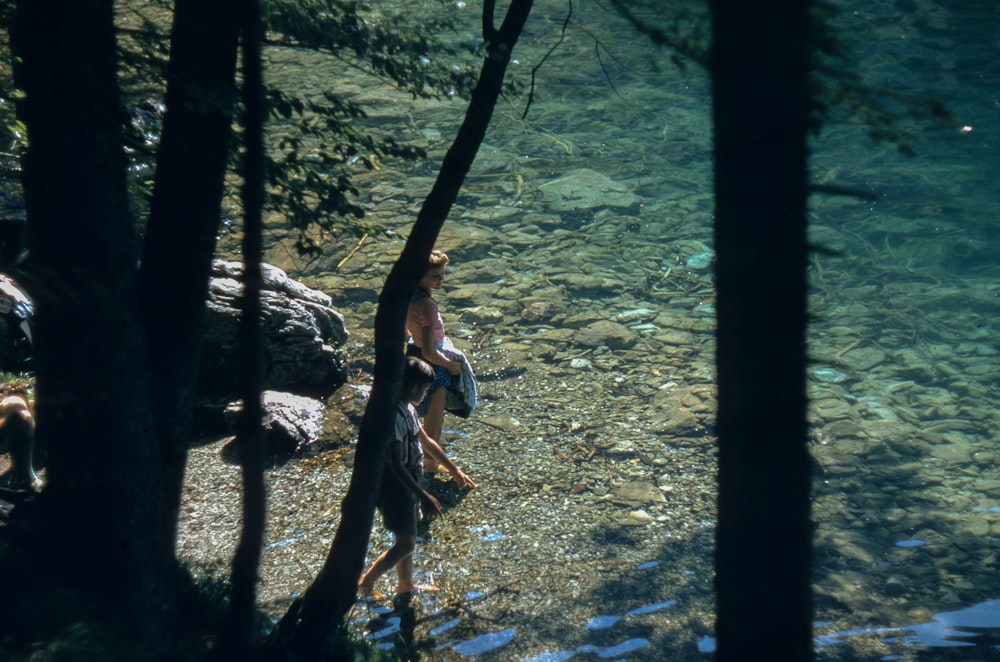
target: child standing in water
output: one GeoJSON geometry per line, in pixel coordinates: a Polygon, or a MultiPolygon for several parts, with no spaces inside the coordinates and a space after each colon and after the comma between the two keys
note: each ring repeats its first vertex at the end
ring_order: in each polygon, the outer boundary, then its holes
{"type": "Polygon", "coordinates": [[[410,357],[405,368],[402,398],[398,404],[393,435],[388,447],[378,503],[385,527],[395,535],[394,544],[379,556],[359,581],[358,590],[364,595],[371,595],[378,579],[395,565],[398,581],[394,605],[401,608],[408,604],[413,594],[413,563],[412,556],[416,542],[417,525],[421,508],[425,516],[434,517],[443,515],[440,504],[436,498],[421,487],[423,453],[433,457],[449,472],[460,489],[476,487],[474,483],[447,457],[436,442],[426,434],[418,422],[414,405],[423,399],[434,380],[434,371],[425,361],[410,357]]]}
{"type": "MultiPolygon", "coordinates": [[[[409,305],[406,326],[406,331],[412,340],[408,347],[409,355],[420,357],[434,368],[434,379],[427,396],[417,409],[424,418],[423,426],[428,436],[440,442],[447,394],[446,390],[462,372],[462,364],[447,357],[442,352],[446,336],[438,306],[431,293],[442,288],[449,257],[441,250],[433,250],[430,255],[427,271],[419,282],[409,305]]],[[[424,457],[424,470],[431,474],[439,470],[439,462],[431,457],[424,457]]]]}

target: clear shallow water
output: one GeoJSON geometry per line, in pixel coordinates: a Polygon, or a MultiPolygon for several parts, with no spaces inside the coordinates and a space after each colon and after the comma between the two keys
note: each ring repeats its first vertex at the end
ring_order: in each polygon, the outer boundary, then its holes
{"type": "MultiPolygon", "coordinates": [[[[502,396],[482,409],[524,463],[508,496],[503,477],[491,475],[482,486],[527,512],[518,525],[504,525],[462,503],[447,524],[467,533],[476,558],[452,538],[428,541],[418,572],[460,576],[484,611],[516,570],[500,564],[506,554],[530,559],[534,578],[601,554],[600,568],[582,565],[581,576],[607,574],[599,589],[551,587],[532,615],[501,614],[487,623],[447,611],[429,622],[437,658],[567,660],[573,657],[660,659],[667,647],[678,660],[710,652],[711,582],[711,549],[697,542],[711,537],[711,314],[711,177],[708,84],[696,71],[681,76],[598,6],[577,7],[577,26],[596,32],[613,55],[614,92],[593,57],[594,42],[580,29],[542,69],[532,113],[522,122],[523,98],[504,102],[441,241],[455,260],[443,299],[449,331],[475,346],[477,368],[510,355],[528,373],[490,388],[502,396]],[[567,173],[584,167],[625,185],[642,203],[610,212],[549,195],[567,173]],[[626,349],[580,344],[575,332],[598,317],[621,320],[637,336],[626,349]],[[542,523],[567,516],[575,525],[604,508],[609,519],[632,516],[640,536],[602,527],[575,539],[542,523]],[[647,480],[665,491],[668,501],[609,509],[607,497],[625,480],[647,480]],[[526,303],[552,301],[561,313],[540,329],[517,319],[526,303]],[[543,631],[537,615],[555,611],[571,624],[559,634],[543,631]],[[694,428],[670,419],[651,432],[663,409],[691,410],[694,428]],[[612,556],[650,576],[625,582],[612,556]],[[548,547],[547,554],[527,555],[531,544],[548,547]],[[616,441],[616,449],[597,452],[603,440],[616,441]],[[458,555],[467,567],[450,567],[458,555]]],[[[915,129],[915,160],[871,141],[852,125],[829,126],[814,143],[813,181],[855,187],[875,195],[875,202],[816,196],[810,210],[812,239],[841,255],[817,255],[810,266],[812,445],[817,467],[814,501],[816,614],[818,655],[831,659],[931,659],[958,643],[988,655],[997,635],[970,637],[958,628],[994,631],[1000,499],[996,323],[1000,303],[998,157],[1000,17],[993,2],[853,2],[845,20],[868,81],[942,99],[961,117],[964,128],[915,129]]],[[[380,279],[399,246],[386,241],[370,245],[341,270],[333,268],[351,246],[331,246],[331,258],[305,267],[279,244],[268,259],[330,292],[354,320],[370,315],[380,279]]],[[[354,81],[355,97],[370,102],[376,117],[409,139],[428,140],[438,156],[462,115],[457,103],[408,104],[354,81]]],[[[437,166],[434,159],[414,173],[384,173],[364,186],[377,221],[403,234],[437,166]]],[[[522,77],[553,40],[565,6],[543,1],[517,53],[522,77]]],[[[482,427],[462,424],[452,443],[472,471],[487,464],[477,455],[482,427]]],[[[288,532],[273,545],[293,549],[309,542],[288,532]]],[[[445,598],[427,597],[423,610],[446,606],[445,598]]],[[[364,354],[366,335],[361,328],[352,353],[364,354]]]]}

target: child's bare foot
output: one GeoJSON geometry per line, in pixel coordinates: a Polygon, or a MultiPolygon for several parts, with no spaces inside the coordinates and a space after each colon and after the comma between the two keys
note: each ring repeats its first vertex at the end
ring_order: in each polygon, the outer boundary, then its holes
{"type": "Polygon", "coordinates": [[[374,601],[379,601],[381,600],[386,596],[374,590],[374,585],[367,584],[363,581],[359,581],[357,589],[360,597],[373,600],[374,601]]]}

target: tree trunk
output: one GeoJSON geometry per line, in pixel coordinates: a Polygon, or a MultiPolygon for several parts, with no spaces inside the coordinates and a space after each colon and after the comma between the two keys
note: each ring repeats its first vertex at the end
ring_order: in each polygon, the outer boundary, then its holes
{"type": "Polygon", "coordinates": [[[487,43],[487,54],[462,125],[454,142],[445,157],[433,188],[425,200],[401,254],[387,278],[380,296],[374,327],[375,360],[373,389],[362,421],[351,480],[341,507],[341,520],[327,558],[317,578],[301,598],[295,601],[274,631],[271,641],[274,653],[289,652],[312,660],[322,650],[326,638],[354,604],[369,542],[386,449],[393,426],[393,412],[400,398],[405,357],[402,349],[405,338],[405,321],[410,296],[424,272],[439,232],[455,200],[485,135],[499,95],[510,56],[530,12],[534,0],[512,0],[500,30],[493,28],[494,1],[484,3],[483,15],[484,37],[487,43]]]}
{"type": "Polygon", "coordinates": [[[138,314],[134,222],[129,209],[121,131],[123,116],[117,88],[115,42],[111,0],[70,0],[46,2],[19,1],[13,35],[19,57],[18,82],[26,96],[18,110],[28,130],[29,145],[24,160],[23,182],[28,215],[29,288],[36,302],[35,346],[37,441],[48,450],[47,487],[41,498],[46,539],[38,548],[57,578],[90,593],[105,595],[113,613],[142,632],[154,631],[165,620],[161,608],[172,608],[173,544],[156,531],[157,523],[156,456],[148,403],[150,380],[146,340],[138,314]]]}
{"type": "Polygon", "coordinates": [[[243,404],[237,438],[243,477],[243,510],[241,536],[232,562],[231,589],[228,616],[217,660],[250,660],[257,647],[255,622],[258,572],[266,525],[266,490],[264,478],[264,461],[261,393],[263,385],[263,332],[261,326],[261,305],[263,246],[264,153],[263,136],[265,109],[261,49],[263,33],[259,0],[244,0],[241,4],[244,119],[244,176],[243,299],[240,323],[241,380],[240,387],[243,404]]]}
{"type": "Polygon", "coordinates": [[[140,273],[142,293],[141,309],[150,344],[152,372],[155,376],[152,397],[161,501],[163,543],[173,550],[194,401],[204,313],[211,267],[221,215],[221,206],[237,92],[234,82],[239,29],[239,0],[177,0],[174,10],[163,130],[157,156],[156,180],[144,240],[140,273]]]}
{"type": "Polygon", "coordinates": [[[809,506],[810,481],[805,392],[807,134],[808,2],[789,0],[746,2],[710,1],[713,24],[712,81],[715,135],[715,235],[718,326],[717,341],[719,465],[716,570],[718,660],[812,660],[810,571],[811,541],[809,506]]]}

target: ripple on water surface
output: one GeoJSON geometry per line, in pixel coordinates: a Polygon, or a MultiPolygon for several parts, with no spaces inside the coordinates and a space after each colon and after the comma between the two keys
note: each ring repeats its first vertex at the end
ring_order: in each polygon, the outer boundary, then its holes
{"type": "Polygon", "coordinates": [[[899,627],[864,628],[836,632],[816,637],[817,647],[823,647],[841,644],[854,637],[865,635],[879,635],[885,643],[900,643],[908,647],[925,648],[978,647],[997,649],[997,639],[1000,635],[1000,600],[989,600],[961,610],[935,614],[929,622],[899,627]],[[968,641],[967,639],[980,637],[989,634],[989,641],[968,641]]]}
{"type": "Polygon", "coordinates": [[[488,652],[507,645],[513,640],[516,632],[513,628],[500,631],[481,635],[469,640],[460,643],[454,646],[453,650],[465,656],[472,656],[488,652]]]}

